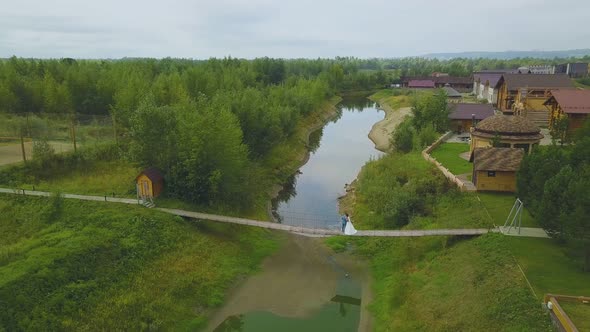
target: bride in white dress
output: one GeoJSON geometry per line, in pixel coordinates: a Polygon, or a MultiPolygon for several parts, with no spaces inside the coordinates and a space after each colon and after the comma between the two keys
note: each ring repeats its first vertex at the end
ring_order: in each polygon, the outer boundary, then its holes
{"type": "Polygon", "coordinates": [[[345,227],[344,234],[347,235],[353,235],[357,233],[357,231],[354,227],[350,218],[349,216],[345,227]]]}

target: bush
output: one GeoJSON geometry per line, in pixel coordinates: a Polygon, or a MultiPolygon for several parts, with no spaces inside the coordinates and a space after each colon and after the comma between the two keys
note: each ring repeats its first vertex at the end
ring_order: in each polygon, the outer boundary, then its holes
{"type": "Polygon", "coordinates": [[[408,152],[412,150],[414,145],[413,143],[413,139],[415,131],[414,127],[412,125],[412,118],[406,117],[398,126],[396,130],[392,133],[392,144],[396,150],[403,152],[408,152]]]}

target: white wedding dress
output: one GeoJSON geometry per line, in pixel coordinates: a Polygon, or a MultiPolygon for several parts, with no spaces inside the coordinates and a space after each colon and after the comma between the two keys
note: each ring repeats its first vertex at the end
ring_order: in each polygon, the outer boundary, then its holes
{"type": "Polygon", "coordinates": [[[349,220],[346,224],[344,232],[345,235],[353,235],[357,233],[357,231],[354,227],[352,223],[349,218],[349,220]]]}

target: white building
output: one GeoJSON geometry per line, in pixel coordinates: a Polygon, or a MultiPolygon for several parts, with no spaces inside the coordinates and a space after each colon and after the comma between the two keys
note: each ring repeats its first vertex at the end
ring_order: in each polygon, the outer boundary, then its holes
{"type": "Polygon", "coordinates": [[[473,85],[473,93],[477,99],[484,99],[488,101],[488,103],[495,105],[497,102],[497,92],[494,88],[504,73],[508,71],[483,71],[481,72],[475,72],[473,75],[474,80],[473,85]]]}

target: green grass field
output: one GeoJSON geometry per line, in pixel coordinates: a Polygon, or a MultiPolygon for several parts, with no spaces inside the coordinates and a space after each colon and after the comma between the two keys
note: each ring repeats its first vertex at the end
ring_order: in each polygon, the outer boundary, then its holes
{"type": "MultiPolygon", "coordinates": [[[[498,226],[503,226],[514,204],[516,197],[514,193],[484,192],[478,192],[477,195],[492,219],[494,224],[498,226]]],[[[539,226],[527,210],[525,204],[522,216],[522,227],[539,227],[539,226]]]]}
{"type": "Polygon", "coordinates": [[[157,211],[137,206],[67,200],[56,198],[33,198],[0,194],[0,305],[0,325],[5,331],[26,330],[195,330],[204,325],[209,312],[223,301],[227,290],[236,280],[256,270],[261,260],[276,248],[275,235],[264,230],[202,221],[197,223],[157,211]]]}
{"type": "Polygon", "coordinates": [[[456,175],[468,173],[471,174],[473,169],[473,164],[459,156],[461,153],[468,152],[470,148],[469,144],[459,143],[443,143],[433,151],[432,151],[431,155],[454,174],[456,175]]]}
{"type": "Polygon", "coordinates": [[[590,304],[573,303],[573,302],[560,301],[559,303],[562,308],[566,312],[568,316],[576,326],[580,332],[586,332],[590,331],[590,304]]]}

